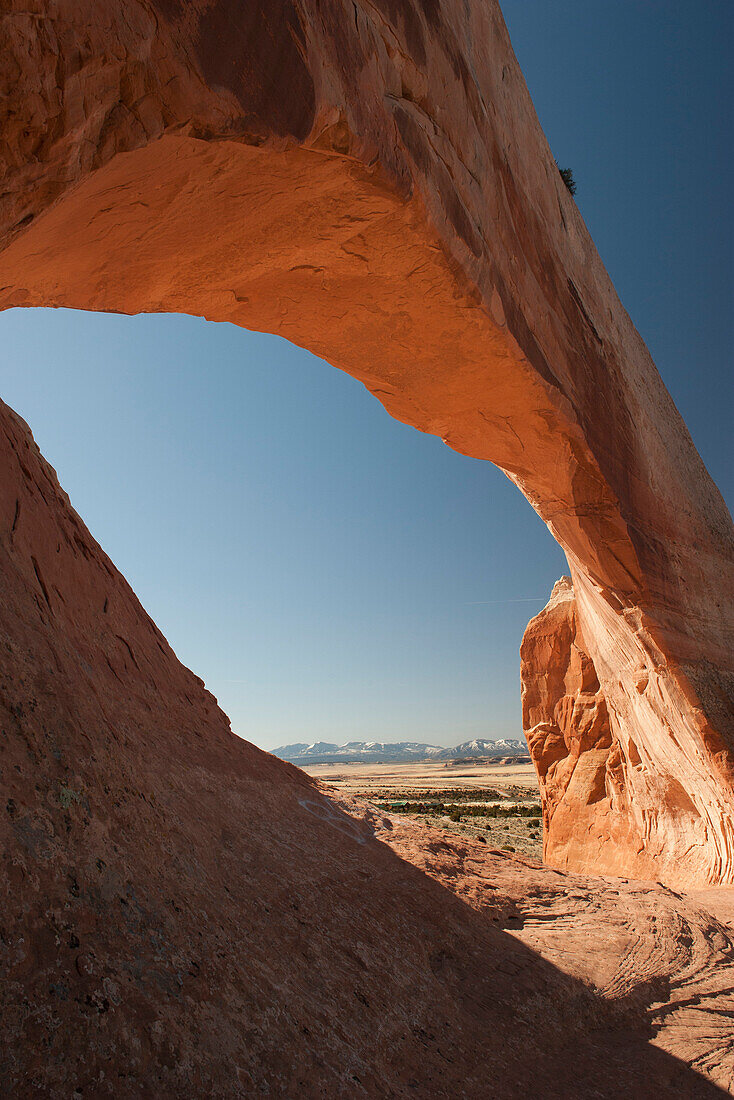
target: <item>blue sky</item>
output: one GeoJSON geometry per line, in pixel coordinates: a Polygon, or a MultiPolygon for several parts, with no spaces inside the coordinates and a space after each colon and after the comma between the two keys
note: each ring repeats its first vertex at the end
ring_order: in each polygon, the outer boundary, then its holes
{"type": "MultiPolygon", "coordinates": [[[[518,648],[524,627],[566,568],[564,556],[523,498],[494,467],[454,454],[439,441],[396,423],[355,381],[280,339],[186,317],[95,315],[68,311],[15,311],[0,315],[0,395],[27,419],[79,513],[130,582],[183,661],[203,677],[233,721],[235,731],[266,748],[299,740],[413,739],[448,745],[473,737],[520,736],[518,648]]],[[[578,203],[624,302],[648,344],[708,466],[730,503],[734,496],[731,441],[732,266],[731,79],[732,4],[714,2],[506,0],[502,8],[542,122],[560,164],[574,168],[578,203]]]]}

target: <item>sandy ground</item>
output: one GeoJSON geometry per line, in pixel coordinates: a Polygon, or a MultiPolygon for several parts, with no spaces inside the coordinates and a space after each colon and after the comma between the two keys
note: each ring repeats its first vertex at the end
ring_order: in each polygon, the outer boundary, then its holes
{"type": "Polygon", "coordinates": [[[429,762],[418,764],[339,764],[306,766],[302,770],[345,793],[357,796],[367,796],[376,791],[394,792],[412,790],[435,790],[447,793],[456,788],[497,788],[506,791],[515,788],[526,792],[534,798],[539,796],[536,773],[533,764],[521,765],[484,764],[456,765],[429,762]]]}

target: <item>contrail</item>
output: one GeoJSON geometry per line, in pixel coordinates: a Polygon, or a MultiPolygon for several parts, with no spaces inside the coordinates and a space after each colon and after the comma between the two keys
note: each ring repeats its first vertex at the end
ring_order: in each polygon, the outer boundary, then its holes
{"type": "Polygon", "coordinates": [[[519,602],[535,602],[544,601],[548,598],[545,596],[543,597],[519,598],[503,600],[481,601],[473,601],[465,602],[462,606],[471,606],[497,604],[501,604],[519,602]]]}

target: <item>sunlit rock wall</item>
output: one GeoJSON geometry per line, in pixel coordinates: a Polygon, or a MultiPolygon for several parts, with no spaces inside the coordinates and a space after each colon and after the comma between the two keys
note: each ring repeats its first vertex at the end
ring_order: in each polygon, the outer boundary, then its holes
{"type": "Polygon", "coordinates": [[[634,682],[635,695],[621,712],[608,705],[586,645],[570,578],[562,578],[555,586],[548,605],[529,624],[520,647],[524,730],[538,775],[543,804],[545,860],[553,866],[678,882],[696,881],[699,866],[712,850],[719,854],[719,866],[724,868],[731,857],[731,808],[707,774],[701,774],[695,759],[686,761],[682,752],[667,756],[664,745],[645,735],[658,719],[664,721],[668,702],[662,695],[654,673],[640,672],[634,682]]]}

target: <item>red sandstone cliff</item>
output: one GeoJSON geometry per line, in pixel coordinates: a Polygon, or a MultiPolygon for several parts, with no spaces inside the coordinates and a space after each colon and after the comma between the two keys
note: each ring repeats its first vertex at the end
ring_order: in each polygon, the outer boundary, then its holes
{"type": "MultiPolygon", "coordinates": [[[[643,770],[639,754],[630,740],[630,765],[637,770],[628,775],[628,762],[612,729],[610,714],[580,628],[570,578],[564,577],[555,586],[547,607],[528,625],[521,647],[521,667],[524,731],[539,778],[544,820],[544,860],[553,866],[597,869],[599,862],[608,869],[611,851],[620,857],[619,873],[656,878],[669,861],[665,847],[654,850],[646,842],[643,807],[654,816],[659,800],[636,775],[643,770]]],[[[678,814],[690,814],[689,807],[668,796],[663,817],[673,830],[688,831],[695,822],[678,820],[678,814]]]]}
{"type": "MultiPolygon", "coordinates": [[[[544,814],[544,858],[551,866],[664,880],[680,880],[681,874],[671,860],[694,853],[691,863],[697,862],[696,849],[704,850],[710,842],[706,826],[688,792],[696,781],[696,760],[689,760],[685,771],[677,775],[672,771],[661,773],[647,754],[644,737],[639,738],[629,712],[620,714],[608,705],[582,631],[581,620],[570,578],[564,577],[555,585],[549,603],[528,625],[520,648],[524,730],[539,779],[544,814]]],[[[642,672],[634,686],[641,695],[650,689],[649,676],[642,672]]]]}

